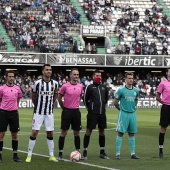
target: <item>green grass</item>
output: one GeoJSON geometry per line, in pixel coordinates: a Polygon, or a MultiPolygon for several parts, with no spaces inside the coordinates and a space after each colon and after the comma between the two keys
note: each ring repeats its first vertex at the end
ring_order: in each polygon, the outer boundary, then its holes
{"type": "MultiPolygon", "coordinates": [[[[88,164],[96,165],[115,169],[126,170],[161,170],[165,170],[169,169],[170,153],[170,136],[168,131],[165,138],[164,151],[164,158],[159,160],[158,155],[158,147],[159,123],[159,109],[138,109],[137,112],[138,128],[138,132],[136,135],[136,154],[142,159],[138,160],[130,160],[130,151],[128,141],[128,136],[126,133],[123,138],[123,142],[121,152],[121,160],[119,161],[115,160],[115,141],[117,134],[115,130],[117,119],[117,110],[113,109],[108,109],[107,112],[108,129],[106,131],[106,151],[107,155],[112,159],[108,160],[101,160],[98,156],[99,152],[98,135],[98,131],[93,131],[90,142],[88,150],[88,159],[82,163],[88,163],[83,165],[78,163],[66,162],[61,161],[58,163],[49,162],[47,157],[33,155],[31,163],[25,163],[26,153],[20,152],[19,157],[25,162],[18,164],[12,161],[12,151],[5,148],[11,148],[11,136],[8,130],[4,139],[3,162],[0,166],[0,169],[5,170],[13,169],[14,170],[47,170],[45,169],[54,170],[59,169],[66,170],[80,169],[83,170],[95,170],[100,168],[87,165],[88,164]]],[[[31,130],[32,109],[20,109],[20,126],[21,130],[19,133],[19,150],[27,152],[28,142],[31,130]]],[[[36,144],[34,149],[34,153],[40,154],[48,156],[48,150],[46,142],[46,136],[43,125],[40,132],[37,138],[36,144]]],[[[58,156],[58,140],[60,133],[60,121],[61,109],[55,109],[55,131],[54,135],[55,149],[55,155],[58,156]]],[[[69,160],[69,155],[74,149],[74,140],[72,131],[70,130],[65,140],[64,154],[64,158],[69,160]]],[[[81,134],[81,148],[83,143],[83,138],[86,125],[86,110],[84,109],[80,111],[82,111],[82,122],[83,128],[81,134]]]]}

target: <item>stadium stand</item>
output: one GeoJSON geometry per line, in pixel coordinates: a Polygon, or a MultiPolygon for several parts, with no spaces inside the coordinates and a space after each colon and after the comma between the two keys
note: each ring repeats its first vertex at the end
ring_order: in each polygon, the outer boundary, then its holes
{"type": "Polygon", "coordinates": [[[24,0],[20,3],[16,0],[9,2],[5,1],[1,1],[1,7],[0,19],[1,17],[0,32],[5,39],[6,43],[5,49],[10,52],[19,51],[25,51],[49,53],[80,52],[86,53],[87,51],[86,45],[80,31],[80,24],[89,25],[102,25],[106,26],[106,32],[107,44],[102,48],[96,47],[96,52],[100,54],[108,53],[125,54],[141,54],[145,55],[170,54],[170,24],[169,26],[170,16],[169,12],[170,8],[170,2],[167,0],[123,0],[125,1],[117,0],[113,1],[91,0],[63,0],[51,1],[43,0],[42,2],[38,0],[32,1],[24,0]]]}

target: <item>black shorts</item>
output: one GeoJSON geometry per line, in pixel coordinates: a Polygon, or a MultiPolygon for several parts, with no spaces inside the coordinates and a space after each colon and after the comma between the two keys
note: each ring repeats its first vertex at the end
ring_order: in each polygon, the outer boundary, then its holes
{"type": "Polygon", "coordinates": [[[170,125],[170,105],[165,105],[163,104],[161,108],[160,117],[160,121],[159,125],[161,125],[163,127],[168,127],[166,126],[170,125]]]}
{"type": "Polygon", "coordinates": [[[81,113],[79,109],[72,109],[64,108],[62,112],[61,119],[61,129],[64,130],[68,130],[70,127],[70,123],[71,125],[72,130],[78,131],[82,129],[81,122],[81,113]]]}
{"type": "Polygon", "coordinates": [[[92,112],[88,112],[87,117],[87,128],[90,129],[95,129],[97,124],[98,124],[98,127],[99,129],[103,129],[107,128],[106,118],[106,114],[96,114],[92,112]]]}
{"type": "Polygon", "coordinates": [[[13,111],[0,110],[0,132],[4,132],[7,131],[7,128],[9,124],[10,131],[13,132],[18,132],[20,130],[19,125],[19,115],[17,110],[13,111]]]}

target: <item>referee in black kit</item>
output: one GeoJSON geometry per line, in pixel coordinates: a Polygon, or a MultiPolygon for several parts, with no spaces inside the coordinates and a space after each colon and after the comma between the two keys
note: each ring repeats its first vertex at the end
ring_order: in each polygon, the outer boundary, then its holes
{"type": "Polygon", "coordinates": [[[95,129],[97,124],[98,124],[99,138],[100,152],[99,157],[105,159],[109,159],[105,152],[105,130],[103,130],[107,127],[106,122],[106,111],[105,107],[107,103],[108,99],[108,92],[107,87],[102,84],[102,80],[101,73],[99,70],[95,70],[93,74],[93,84],[88,85],[85,89],[84,98],[84,103],[88,111],[87,118],[87,125],[86,132],[84,136],[84,140],[83,145],[84,148],[83,157],[85,161],[87,158],[87,150],[89,143],[91,134],[93,129],[95,129]]]}

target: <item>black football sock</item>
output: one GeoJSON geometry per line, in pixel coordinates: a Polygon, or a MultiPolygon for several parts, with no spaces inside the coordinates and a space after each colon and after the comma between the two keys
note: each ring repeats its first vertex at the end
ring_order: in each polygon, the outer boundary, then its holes
{"type": "Polygon", "coordinates": [[[14,140],[12,140],[12,144],[13,152],[13,157],[17,157],[18,143],[18,141],[14,140]]]}
{"type": "Polygon", "coordinates": [[[59,139],[58,143],[59,151],[59,155],[62,155],[63,150],[64,146],[65,137],[60,136],[59,139]]]}
{"type": "Polygon", "coordinates": [[[83,146],[85,150],[87,150],[89,143],[90,140],[90,136],[87,136],[85,133],[84,137],[83,146]]]}
{"type": "Polygon", "coordinates": [[[80,151],[80,136],[74,136],[74,141],[75,147],[77,151],[80,151]]]}
{"type": "Polygon", "coordinates": [[[159,137],[159,151],[162,152],[163,152],[163,150],[164,138],[165,134],[160,132],[159,137]]]}
{"type": "Polygon", "coordinates": [[[105,143],[105,135],[103,136],[99,135],[99,142],[100,150],[100,154],[103,154],[104,153],[105,143]]]}

